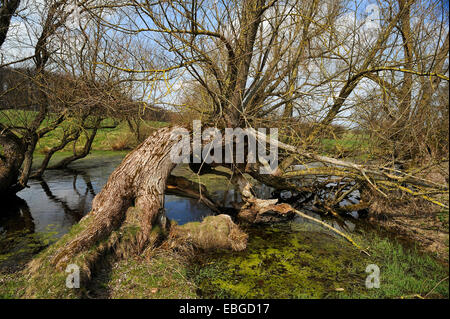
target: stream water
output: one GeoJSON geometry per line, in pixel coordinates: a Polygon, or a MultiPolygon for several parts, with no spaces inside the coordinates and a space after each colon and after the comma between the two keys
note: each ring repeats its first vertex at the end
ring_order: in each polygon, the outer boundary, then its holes
{"type": "MultiPolygon", "coordinates": [[[[59,238],[69,231],[70,227],[77,222],[90,211],[92,200],[105,184],[110,174],[121,161],[124,155],[109,156],[99,158],[95,156],[85,159],[73,164],[70,169],[47,171],[42,180],[30,180],[28,188],[20,192],[15,199],[1,203],[0,210],[0,270],[14,270],[44,246],[59,238]]],[[[173,195],[165,195],[165,205],[168,218],[175,220],[180,224],[192,221],[199,221],[212,213],[209,209],[195,199],[185,198],[173,195]]]]}
{"type": "MultiPolygon", "coordinates": [[[[111,156],[101,161],[91,160],[85,160],[75,164],[69,169],[46,172],[43,180],[31,180],[28,188],[20,192],[15,200],[2,204],[0,218],[0,234],[4,235],[13,232],[21,231],[38,233],[47,231],[51,229],[55,236],[59,237],[67,233],[71,226],[80,220],[84,215],[90,211],[92,200],[105,184],[110,174],[121,161],[123,156],[111,156]]],[[[180,224],[192,221],[200,221],[206,216],[210,214],[209,210],[202,204],[193,199],[179,197],[174,195],[165,195],[165,204],[168,217],[175,220],[180,224]]]]}
{"type": "MultiPolygon", "coordinates": [[[[245,231],[249,233],[248,248],[242,252],[220,252],[200,255],[194,266],[199,295],[205,297],[269,297],[278,298],[323,297],[347,287],[363,287],[365,264],[358,251],[353,247],[326,230],[299,217],[290,222],[266,227],[250,227],[245,231]],[[215,280],[202,280],[202,275],[209,279],[212,272],[217,272],[214,276],[215,280]]],[[[46,172],[43,180],[31,180],[28,188],[20,192],[15,200],[1,203],[0,211],[0,271],[14,271],[44,247],[63,235],[90,210],[92,200],[106,182],[110,174],[121,161],[123,156],[113,156],[99,157],[92,156],[71,165],[71,169],[50,171],[46,172]]],[[[197,200],[170,195],[165,195],[165,206],[167,217],[181,224],[193,221],[199,221],[213,213],[197,200]]],[[[213,197],[227,206],[233,201],[239,200],[237,193],[229,185],[226,178],[204,175],[201,181],[209,189],[214,189],[213,197]]],[[[335,227],[344,227],[348,231],[358,231],[358,220],[351,218],[339,224],[334,222],[335,227]]],[[[175,169],[175,174],[186,176],[192,173],[185,167],[175,169]]],[[[260,197],[271,192],[270,188],[263,188],[258,190],[260,197]]]]}

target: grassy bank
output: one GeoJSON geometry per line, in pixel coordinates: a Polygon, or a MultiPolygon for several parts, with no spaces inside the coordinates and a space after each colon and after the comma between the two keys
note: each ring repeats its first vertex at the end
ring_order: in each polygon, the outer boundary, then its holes
{"type": "MultiPolygon", "coordinates": [[[[102,128],[98,130],[92,146],[92,151],[114,151],[132,149],[138,144],[138,142],[125,121],[118,123],[116,127],[112,128],[102,128]]],[[[40,139],[36,148],[36,153],[43,154],[50,148],[58,144],[63,136],[63,127],[60,127],[50,132],[41,139],[40,139]]],[[[156,129],[168,125],[168,123],[155,121],[142,121],[142,133],[144,136],[149,134],[156,129]]],[[[86,140],[86,136],[82,135],[76,143],[76,147],[82,148],[86,140]]],[[[62,152],[71,152],[73,148],[73,143],[71,143],[66,146],[62,152]]],[[[106,119],[101,124],[105,126],[113,124],[113,119],[106,119]]]]}
{"type": "MultiPolygon", "coordinates": [[[[449,298],[448,265],[439,261],[431,254],[424,254],[412,245],[405,246],[395,240],[373,232],[366,232],[352,235],[355,240],[369,250],[370,256],[361,253],[342,239],[318,230],[313,226],[296,225],[296,231],[288,234],[276,227],[261,228],[249,231],[250,239],[248,248],[242,252],[219,251],[211,253],[198,253],[195,258],[186,258],[169,251],[155,252],[151,258],[135,257],[106,264],[95,276],[91,284],[80,293],[65,287],[65,273],[49,274],[44,281],[24,277],[21,272],[10,274],[0,274],[0,298],[20,298],[26,296],[26,290],[31,286],[43,293],[41,297],[56,298],[77,298],[88,296],[94,298],[293,298],[449,298]],[[366,289],[365,282],[367,276],[366,267],[371,264],[377,265],[380,270],[380,288],[366,289]]],[[[75,225],[69,236],[77,233],[83,226],[75,225]]],[[[45,259],[53,248],[43,252],[38,256],[45,259]]],[[[63,245],[64,239],[56,244],[63,245]]]]}
{"type": "Polygon", "coordinates": [[[170,252],[161,252],[148,259],[137,257],[131,258],[114,263],[110,267],[103,269],[96,277],[91,286],[91,290],[90,295],[97,298],[128,299],[128,298],[149,299],[188,299],[197,298],[196,287],[192,281],[188,279],[188,268],[186,260],[170,252]]]}
{"type": "Polygon", "coordinates": [[[354,156],[358,155],[357,156],[361,159],[367,159],[369,155],[370,151],[370,140],[368,136],[363,134],[356,134],[351,132],[347,132],[340,137],[332,138],[325,138],[321,140],[321,150],[324,154],[328,155],[339,154],[350,154],[354,156]]]}

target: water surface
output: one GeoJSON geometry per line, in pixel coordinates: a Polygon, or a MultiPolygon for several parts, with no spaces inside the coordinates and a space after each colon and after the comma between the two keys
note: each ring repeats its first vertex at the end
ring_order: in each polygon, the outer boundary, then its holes
{"type": "MultiPolygon", "coordinates": [[[[119,165],[123,158],[123,155],[91,156],[72,164],[70,169],[46,171],[42,179],[29,181],[29,187],[18,193],[16,197],[0,204],[0,269],[18,266],[49,243],[56,240],[68,232],[70,228],[91,210],[92,200],[101,190],[107,181],[110,174],[119,165]]],[[[192,221],[199,221],[212,213],[209,209],[195,199],[181,197],[174,195],[165,195],[165,205],[167,217],[181,224],[192,221]]]]}

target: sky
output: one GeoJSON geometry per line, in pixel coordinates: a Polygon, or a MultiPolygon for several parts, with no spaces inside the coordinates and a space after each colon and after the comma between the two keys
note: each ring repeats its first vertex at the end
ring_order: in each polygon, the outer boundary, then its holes
{"type": "MultiPolygon", "coordinates": [[[[0,50],[1,64],[32,56],[34,49],[34,45],[41,30],[40,12],[44,10],[46,0],[23,0],[19,11],[21,17],[13,18],[10,31],[8,33],[7,39],[0,50]]],[[[357,38],[361,40],[368,48],[375,40],[381,25],[385,22],[380,13],[378,2],[371,0],[367,1],[347,1],[346,12],[338,18],[336,30],[338,34],[343,34],[350,29],[356,29],[357,38]]],[[[153,104],[180,104],[183,89],[192,78],[188,73],[179,71],[178,73],[172,73],[172,78],[167,74],[160,74],[160,82],[153,86],[152,94],[145,94],[144,101],[153,104]]],[[[337,84],[328,97],[318,97],[306,100],[311,103],[310,107],[320,108],[323,104],[332,104],[333,100],[332,95],[337,95],[341,87],[337,84]]],[[[349,99],[350,103],[357,101],[358,96],[363,96],[375,86],[368,80],[363,80],[349,99]]],[[[309,72],[327,72],[331,75],[336,70],[336,66],[331,59],[320,69],[318,65],[308,64],[309,72]]],[[[76,22],[80,17],[76,10],[68,24],[68,28],[76,28],[76,22]]],[[[343,42],[339,50],[351,50],[351,43],[343,42]]],[[[135,27],[144,27],[143,21],[133,20],[135,27]]],[[[173,53],[165,52],[166,59],[173,59],[173,53]]],[[[143,39],[148,35],[143,33],[135,35],[139,39],[143,39]]],[[[111,15],[109,19],[121,19],[120,16],[111,15]]],[[[347,111],[340,114],[345,117],[351,111],[347,111]]],[[[443,33],[448,32],[448,24],[447,24],[443,33]]],[[[269,20],[272,13],[268,11],[267,16],[269,20]]],[[[444,1],[443,5],[448,7],[448,1],[444,1]]],[[[413,24],[421,22],[413,19],[413,24]]],[[[305,80],[300,76],[299,81],[305,80]]],[[[208,23],[215,23],[213,19],[208,23]]],[[[111,37],[115,36],[111,32],[111,37]]],[[[324,2],[320,3],[325,6],[324,2]]]]}

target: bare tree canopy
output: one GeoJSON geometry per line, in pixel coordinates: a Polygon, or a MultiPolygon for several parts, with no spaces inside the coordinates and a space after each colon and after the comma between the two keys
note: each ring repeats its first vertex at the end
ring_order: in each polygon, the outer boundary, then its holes
{"type": "MultiPolygon", "coordinates": [[[[24,1],[2,0],[0,10],[0,195],[15,194],[26,188],[30,178],[41,178],[46,170],[64,168],[89,154],[99,131],[107,128],[106,120],[112,121],[111,127],[122,125],[135,136],[136,146],[113,172],[101,192],[95,196],[90,213],[81,220],[79,227],[30,263],[25,272],[31,282],[44,282],[64,295],[49,279],[55,272],[62,279],[65,267],[75,262],[84,270],[84,282],[90,282],[97,266],[106,254],[119,259],[148,253],[157,246],[170,250],[225,248],[235,250],[245,250],[248,236],[239,228],[240,224],[263,224],[288,220],[299,215],[344,238],[360,252],[370,255],[370,250],[360,245],[344,232],[304,212],[300,203],[258,196],[255,185],[271,187],[274,193],[307,194],[315,213],[339,219],[348,212],[361,211],[375,215],[390,204],[421,203],[417,206],[448,211],[448,170],[449,76],[449,10],[443,1],[407,0],[369,1],[327,0],[118,0],[50,0],[43,3],[30,0],[39,10],[21,11],[24,1]],[[210,196],[199,177],[205,174],[225,175],[241,197],[233,207],[232,218],[220,215],[190,229],[165,223],[164,194],[170,192],[195,198],[217,214],[227,211],[210,196]],[[61,132],[58,143],[49,147],[39,168],[33,172],[33,156],[39,141],[54,131],[61,132]],[[189,146],[181,153],[197,181],[170,175],[177,164],[170,155],[182,144],[189,146]],[[150,115],[164,124],[147,132],[141,128],[150,115]],[[72,146],[72,152],[51,166],[51,156],[72,146]],[[202,236],[216,220],[217,235],[202,236]],[[353,192],[358,192],[358,204],[348,200],[353,192]],[[154,228],[161,228],[164,235],[154,237],[154,228]],[[216,132],[233,131],[231,138],[216,132]],[[15,15],[19,22],[12,34],[15,15]],[[221,142],[211,152],[213,142],[221,142]],[[275,169],[270,166],[275,157],[275,169]]],[[[27,297],[47,295],[33,284],[24,292],[27,297]]]]}

